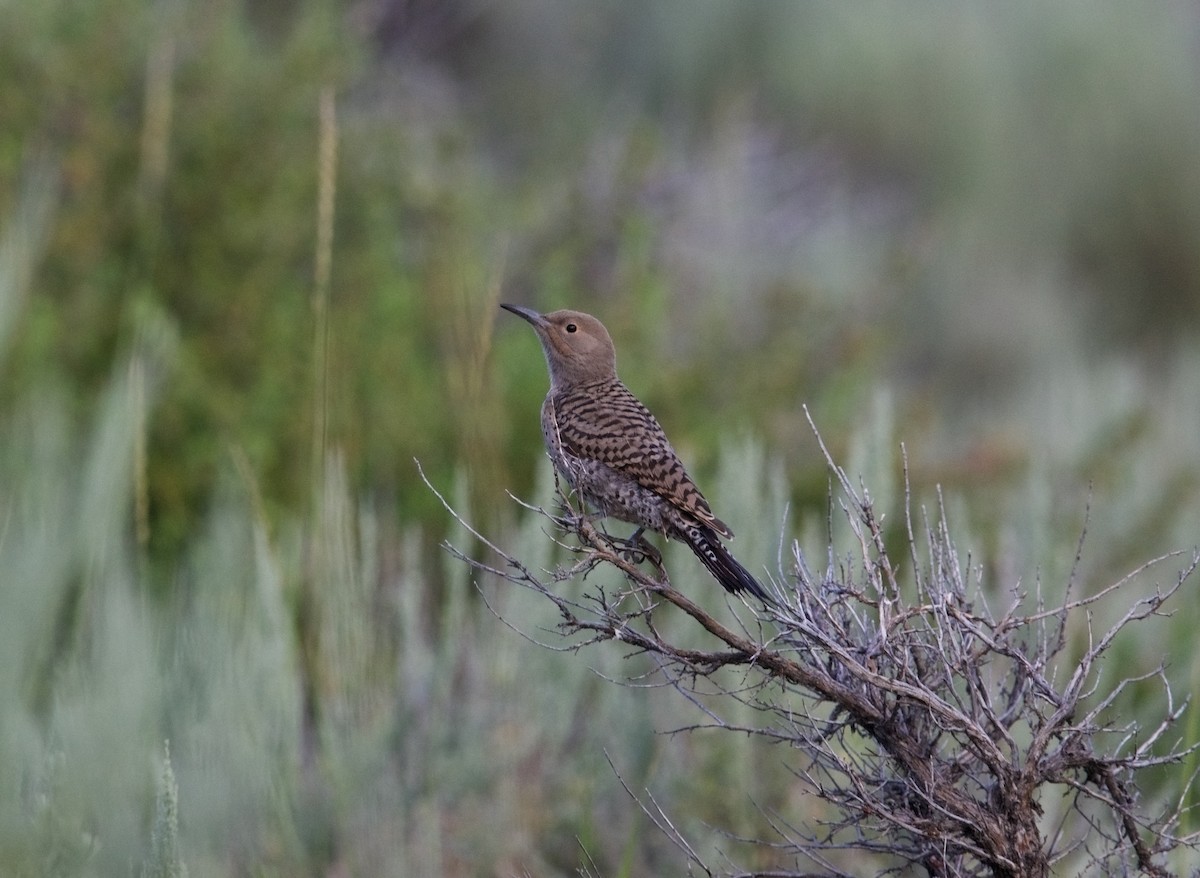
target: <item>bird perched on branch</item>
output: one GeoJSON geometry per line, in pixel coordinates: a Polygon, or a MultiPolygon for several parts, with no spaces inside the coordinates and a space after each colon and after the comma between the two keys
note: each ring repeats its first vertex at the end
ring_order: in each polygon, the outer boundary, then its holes
{"type": "Polygon", "coordinates": [[[657,420],[617,377],[614,345],[602,322],[587,314],[566,309],[544,314],[519,306],[504,303],[500,306],[530,322],[538,336],[548,365],[551,385],[541,411],[542,431],[553,464],[579,496],[601,512],[638,526],[630,542],[637,545],[644,530],[657,532],[687,544],[720,584],[731,593],[746,592],[767,602],[771,600],[752,574],[730,554],[720,540],[734,536],[729,527],[717,518],[684,467],[657,420]]]}

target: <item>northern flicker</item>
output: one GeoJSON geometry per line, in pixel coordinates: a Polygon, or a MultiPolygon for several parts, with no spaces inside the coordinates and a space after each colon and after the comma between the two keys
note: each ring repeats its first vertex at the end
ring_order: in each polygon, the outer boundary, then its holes
{"type": "Polygon", "coordinates": [[[729,527],[717,518],[684,467],[655,417],[623,384],[616,374],[615,349],[609,334],[599,320],[582,312],[563,310],[542,314],[521,306],[504,304],[500,306],[531,323],[542,345],[550,375],[550,388],[541,410],[542,432],[553,464],[579,496],[602,513],[638,526],[632,541],[637,542],[643,530],[654,531],[687,544],[720,584],[731,593],[747,592],[765,601],[771,601],[759,583],[726,549],[720,539],[734,536],[729,527]]]}

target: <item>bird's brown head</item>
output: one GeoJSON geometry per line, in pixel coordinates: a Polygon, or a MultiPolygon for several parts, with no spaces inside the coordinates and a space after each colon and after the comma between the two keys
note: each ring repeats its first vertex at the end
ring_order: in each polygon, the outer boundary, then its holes
{"type": "Polygon", "coordinates": [[[541,314],[531,309],[503,303],[501,307],[527,320],[536,331],[543,348],[550,374],[552,389],[562,389],[603,380],[616,378],[615,351],[611,338],[602,323],[594,317],[578,311],[562,310],[541,314]]]}

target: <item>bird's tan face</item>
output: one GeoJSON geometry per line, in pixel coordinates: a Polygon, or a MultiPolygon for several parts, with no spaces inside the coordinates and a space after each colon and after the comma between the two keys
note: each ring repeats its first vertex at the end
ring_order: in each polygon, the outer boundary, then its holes
{"type": "Polygon", "coordinates": [[[528,321],[539,335],[547,361],[553,387],[560,388],[615,378],[615,350],[610,336],[600,321],[590,315],[578,311],[564,310],[541,314],[524,307],[505,304],[501,306],[528,321]]]}
{"type": "Polygon", "coordinates": [[[552,346],[561,358],[581,361],[600,362],[607,360],[615,360],[614,346],[606,329],[595,317],[577,311],[562,310],[543,315],[544,323],[539,329],[539,336],[552,346]]]}

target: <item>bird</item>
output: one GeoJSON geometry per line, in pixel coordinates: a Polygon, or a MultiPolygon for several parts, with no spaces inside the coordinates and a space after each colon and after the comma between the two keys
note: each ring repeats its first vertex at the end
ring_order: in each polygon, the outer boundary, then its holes
{"type": "Polygon", "coordinates": [[[771,600],[754,576],[732,556],[721,540],[732,538],[734,533],[715,513],[686,470],[658,421],[617,376],[615,347],[607,330],[598,318],[575,310],[558,310],[544,314],[525,306],[503,303],[500,307],[530,322],[542,346],[550,377],[550,388],[541,409],[541,429],[552,463],[578,496],[601,513],[637,526],[629,543],[646,545],[641,538],[646,529],[686,544],[722,587],[732,594],[747,593],[769,604],[771,600]]]}

